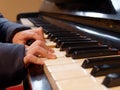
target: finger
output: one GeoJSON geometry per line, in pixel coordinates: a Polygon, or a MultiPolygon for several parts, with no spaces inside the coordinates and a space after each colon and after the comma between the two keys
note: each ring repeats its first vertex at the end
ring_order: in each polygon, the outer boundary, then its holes
{"type": "Polygon", "coordinates": [[[35,30],[30,30],[32,31],[27,32],[29,31],[25,31],[25,34],[23,34],[25,38],[24,39],[23,37],[24,41],[32,39],[36,40],[40,40],[44,41],[44,40],[43,36],[41,36],[35,32],[33,31],[35,30]]]}
{"type": "Polygon", "coordinates": [[[44,58],[40,58],[33,56],[32,60],[31,58],[31,63],[35,64],[44,65],[44,61],[46,61],[46,59],[44,58]]]}
{"type": "Polygon", "coordinates": [[[54,53],[54,50],[48,47],[48,50],[52,53],[54,53]]]}
{"type": "Polygon", "coordinates": [[[53,59],[57,57],[52,53],[42,47],[36,46],[35,47],[29,50],[28,53],[30,53],[34,55],[41,56],[41,57],[53,59]]]}
{"type": "Polygon", "coordinates": [[[39,55],[45,58],[52,59],[56,58],[57,57],[53,54],[55,53],[52,53],[49,51],[41,47],[37,47],[40,49],[36,49],[39,51],[37,51],[38,55],[39,55]]]}
{"type": "Polygon", "coordinates": [[[37,33],[41,38],[41,40],[45,41],[43,29],[44,28],[40,27],[36,29],[34,29],[35,33],[37,33]]]}
{"type": "Polygon", "coordinates": [[[48,47],[45,43],[41,42],[40,44],[39,42],[39,46],[40,46],[52,53],[54,53],[54,50],[48,47]]]}
{"type": "Polygon", "coordinates": [[[47,46],[46,47],[45,43],[39,40],[35,41],[31,46],[33,49],[33,47],[38,46],[42,47],[48,51],[52,52],[51,53],[55,52],[47,46]]]}
{"type": "Polygon", "coordinates": [[[26,66],[29,66],[27,65],[31,63],[36,64],[43,65],[44,63],[44,62],[43,58],[39,58],[31,54],[30,54],[26,56],[25,55],[24,62],[26,66]]]}
{"type": "MultiPolygon", "coordinates": [[[[18,40],[20,41],[16,42],[16,44],[24,44],[25,46],[26,42],[27,41],[22,40],[18,40]]],[[[15,43],[14,41],[13,43],[15,43]]]]}
{"type": "Polygon", "coordinates": [[[43,28],[41,27],[37,28],[35,28],[34,31],[39,34],[40,34],[40,35],[44,33],[43,30],[43,28]]]}
{"type": "Polygon", "coordinates": [[[41,40],[45,42],[45,40],[42,34],[40,35],[37,33],[32,32],[32,34],[31,39],[32,37],[36,40],[41,40]]]}

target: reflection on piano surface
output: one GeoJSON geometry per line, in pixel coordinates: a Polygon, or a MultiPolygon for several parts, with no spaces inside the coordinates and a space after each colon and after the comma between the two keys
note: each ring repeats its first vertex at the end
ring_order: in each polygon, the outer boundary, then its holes
{"type": "MultiPolygon", "coordinates": [[[[120,51],[119,53],[120,47],[120,20],[119,11],[118,7],[119,7],[118,3],[120,2],[119,0],[91,0],[93,1],[87,0],[49,0],[52,2],[46,1],[45,1],[41,7],[40,12],[34,13],[25,13],[19,14],[17,18],[19,22],[31,27],[32,28],[38,27],[42,26],[44,28],[44,32],[46,36],[46,44],[50,44],[49,46],[54,49],[56,54],[58,58],[55,60],[50,60],[45,62],[44,71],[51,86],[53,90],[81,90],[79,89],[86,90],[119,90],[120,88],[120,51]]],[[[31,83],[32,83],[35,81],[32,79],[36,77],[31,77],[31,83]]],[[[32,85],[33,87],[36,85],[32,85]]]]}

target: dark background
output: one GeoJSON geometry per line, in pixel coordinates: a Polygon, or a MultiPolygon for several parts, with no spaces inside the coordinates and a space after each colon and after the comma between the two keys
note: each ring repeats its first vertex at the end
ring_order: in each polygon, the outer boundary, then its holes
{"type": "Polygon", "coordinates": [[[49,0],[47,1],[54,2],[59,8],[63,9],[72,10],[76,11],[74,10],[79,11],[86,11],[97,12],[111,14],[116,14],[117,12],[113,6],[111,0],[49,0]]]}

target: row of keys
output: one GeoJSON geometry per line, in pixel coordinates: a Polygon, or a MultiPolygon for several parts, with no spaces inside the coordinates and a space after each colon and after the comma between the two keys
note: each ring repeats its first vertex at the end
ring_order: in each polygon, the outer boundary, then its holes
{"type": "MultiPolygon", "coordinates": [[[[92,68],[89,73],[93,76],[96,77],[101,76],[105,76],[105,78],[101,83],[108,87],[112,87],[119,86],[120,84],[119,66],[119,61],[120,57],[118,54],[118,50],[114,48],[110,48],[109,46],[105,45],[101,45],[98,41],[92,40],[90,39],[92,38],[88,38],[85,36],[81,36],[80,34],[63,29],[64,28],[57,27],[51,24],[44,22],[46,23],[42,22],[39,25],[44,27],[45,28],[44,32],[48,35],[48,39],[55,42],[56,44],[56,48],[60,48],[60,51],[65,51],[66,56],[68,57],[67,61],[68,63],[71,56],[73,58],[72,61],[78,61],[78,59],[84,58],[88,58],[86,59],[81,59],[84,61],[81,63],[81,67],[87,70],[89,69],[87,68],[92,68]]],[[[95,84],[93,80],[92,82],[90,76],[89,79],[83,78],[85,79],[81,78],[80,77],[80,81],[78,79],[78,78],[71,81],[72,80],[64,80],[64,82],[61,82],[63,81],[57,83],[59,87],[59,85],[63,85],[66,83],[71,82],[74,87],[74,83],[75,83],[83,81],[87,80],[88,83],[85,84],[88,86],[88,89],[84,89],[87,90],[90,88],[88,84],[89,83],[89,84],[94,83],[97,87],[96,81],[95,84]],[[91,82],[89,82],[90,80],[91,82]]],[[[55,74],[52,76],[51,77],[50,71],[47,72],[49,72],[48,77],[53,78],[55,74]]],[[[46,68],[48,68],[44,71],[49,70],[49,65],[46,65],[46,68]]],[[[61,70],[64,70],[62,63],[61,65],[61,70]]],[[[74,74],[76,70],[70,73],[73,73],[71,74],[77,76],[74,74]]],[[[104,90],[103,86],[101,89],[99,86],[100,90],[104,90]]],[[[57,68],[56,70],[58,70],[57,73],[61,73],[57,68]]],[[[78,74],[81,70],[81,73],[83,69],[82,69],[78,71],[78,74]]],[[[96,86],[93,86],[92,89],[92,90],[94,90],[93,88],[96,86]]],[[[68,87],[69,89],[67,90],[73,90],[68,87]]],[[[82,86],[77,84],[78,86],[82,87],[82,86]]],[[[67,89],[60,89],[62,90],[66,90],[67,89]]],[[[59,64],[61,63],[58,60],[59,64]]],[[[61,55],[58,57],[62,56],[64,55],[61,55]]],[[[54,71],[54,70],[52,71],[53,73],[54,71]]],[[[65,78],[70,78],[68,77],[67,77],[65,78]]],[[[53,80],[52,83],[54,82],[55,83],[53,80]]],[[[98,88],[95,89],[96,90],[96,89],[98,90],[98,88]]],[[[114,90],[119,90],[117,89],[116,89],[114,90]]],[[[54,83],[53,86],[54,88],[54,83]]],[[[54,60],[53,62],[55,62],[54,60]]],[[[54,63],[53,65],[55,65],[54,63]]],[[[65,60],[65,57],[64,58],[65,60]]]]}
{"type": "MultiPolygon", "coordinates": [[[[50,32],[49,34],[47,31],[48,36],[48,40],[49,38],[50,40],[55,42],[56,44],[56,48],[60,48],[61,51],[66,51],[66,56],[68,57],[72,57],[73,59],[88,58],[94,57],[107,56],[114,55],[118,55],[118,50],[115,48],[110,48],[109,46],[105,45],[100,45],[98,41],[92,40],[91,39],[84,36],[79,35],[81,34],[76,34],[74,31],[74,33],[70,31],[60,31],[60,28],[57,32],[57,29],[56,31],[52,30],[48,31],[50,32]],[[52,32],[54,31],[54,33],[51,33],[52,32]]],[[[114,63],[115,65],[108,65],[111,63],[107,63],[110,61],[105,61],[104,58],[102,58],[104,63],[103,62],[101,66],[100,67],[99,62],[99,61],[97,62],[97,60],[96,61],[94,64],[94,66],[92,63],[88,63],[91,65],[92,64],[91,68],[93,68],[91,72],[89,73],[95,77],[97,76],[101,76],[105,75],[106,76],[107,80],[109,75],[108,74],[115,73],[119,73],[120,71],[119,66],[120,66],[116,61],[115,64],[113,59],[112,61],[114,62],[112,64],[114,63]],[[98,63],[98,66],[96,63],[96,62],[98,63]],[[108,75],[107,77],[106,75],[108,75]]],[[[118,85],[118,83],[114,84],[110,84],[114,82],[111,82],[113,81],[109,82],[109,85],[104,82],[107,82],[106,79],[104,79],[103,84],[104,84],[108,87],[112,87],[118,85]]],[[[83,66],[84,69],[84,63],[87,62],[86,59],[85,61],[82,66],[83,66]]],[[[119,58],[120,60],[120,56],[118,56],[119,58]]],[[[88,60],[90,61],[89,58],[88,60]]],[[[87,68],[87,63],[86,66],[87,68]]],[[[111,58],[110,56],[109,58],[111,58]]],[[[95,59],[98,59],[96,58],[95,59]]]]}

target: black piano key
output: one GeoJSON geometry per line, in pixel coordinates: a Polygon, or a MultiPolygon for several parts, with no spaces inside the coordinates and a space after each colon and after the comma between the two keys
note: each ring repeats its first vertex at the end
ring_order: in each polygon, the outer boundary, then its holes
{"type": "Polygon", "coordinates": [[[84,39],[88,37],[84,36],[73,36],[71,37],[57,37],[52,41],[57,42],[60,40],[64,40],[71,39],[84,39]]]}
{"type": "Polygon", "coordinates": [[[46,26],[46,30],[50,33],[52,34],[56,33],[67,32],[71,32],[71,31],[58,27],[55,26],[53,27],[54,26],[50,27],[46,26]]]}
{"type": "MultiPolygon", "coordinates": [[[[62,29],[56,28],[58,29],[53,29],[49,28],[51,29],[47,28],[49,29],[44,29],[44,30],[46,34],[58,33],[63,32],[67,32],[67,31],[62,29]]],[[[68,30],[68,32],[69,32],[69,31],[68,30]]]]}
{"type": "Polygon", "coordinates": [[[94,46],[88,46],[76,47],[70,47],[66,49],[66,54],[67,58],[68,56],[72,56],[70,55],[75,51],[87,50],[91,50],[95,49],[93,50],[98,49],[108,49],[108,46],[106,45],[96,45],[94,46]]]}
{"type": "Polygon", "coordinates": [[[48,35],[60,34],[65,33],[72,33],[72,32],[67,30],[61,29],[63,30],[58,29],[60,30],[55,30],[49,31],[49,34],[48,35]]]}
{"type": "Polygon", "coordinates": [[[108,74],[103,81],[102,84],[109,88],[111,87],[120,86],[120,73],[111,73],[113,74],[108,74]]]}
{"type": "Polygon", "coordinates": [[[62,29],[63,30],[54,30],[48,34],[50,35],[54,35],[65,34],[71,33],[72,34],[78,34],[78,33],[66,30],[62,29]]]}
{"type": "Polygon", "coordinates": [[[51,32],[48,33],[48,38],[52,37],[50,36],[61,34],[70,33],[72,32],[65,30],[67,31],[59,31],[55,32],[57,31],[51,32]]]}
{"type": "Polygon", "coordinates": [[[78,34],[74,35],[76,34],[58,34],[60,35],[55,35],[50,37],[49,39],[52,41],[54,41],[56,38],[61,37],[80,37],[80,35],[78,34]]]}
{"type": "Polygon", "coordinates": [[[77,42],[79,41],[73,42],[65,42],[61,43],[60,48],[60,50],[65,50],[69,47],[73,47],[77,46],[75,47],[80,46],[85,46],[98,45],[98,41],[93,40],[91,41],[81,41],[77,42]]]}
{"type": "Polygon", "coordinates": [[[67,38],[72,37],[75,38],[73,37],[79,38],[80,36],[80,35],[68,34],[70,35],[60,34],[58,35],[52,35],[48,36],[48,39],[55,42],[56,41],[60,38],[66,38],[69,37],[67,38]]]}
{"type": "Polygon", "coordinates": [[[57,42],[58,40],[65,39],[76,39],[81,38],[82,39],[87,37],[85,36],[73,36],[71,37],[57,37],[52,41],[57,42]]]}
{"type": "Polygon", "coordinates": [[[89,50],[77,51],[73,52],[71,56],[72,56],[73,59],[86,58],[95,57],[102,56],[113,55],[117,55],[118,54],[118,50],[116,49],[102,49],[96,50],[92,49],[94,50],[89,50]]]}
{"type": "Polygon", "coordinates": [[[26,42],[26,45],[30,46],[35,40],[33,39],[29,40],[26,42]]]}
{"type": "Polygon", "coordinates": [[[40,17],[28,17],[28,18],[36,27],[40,27],[44,24],[46,24],[46,25],[50,23],[43,21],[44,20],[40,17]]]}
{"type": "Polygon", "coordinates": [[[59,40],[56,42],[56,46],[57,48],[61,46],[60,45],[64,42],[73,42],[86,41],[90,41],[92,39],[88,38],[83,39],[85,38],[80,39],[82,38],[78,38],[76,39],[65,39],[59,40]]]}
{"type": "Polygon", "coordinates": [[[116,64],[120,64],[120,55],[116,55],[114,56],[107,57],[99,58],[91,58],[85,59],[82,65],[83,68],[92,68],[93,66],[107,64],[114,64],[112,63],[116,64]]]}
{"type": "Polygon", "coordinates": [[[61,42],[66,42],[64,41],[68,42],[78,40],[83,40],[90,41],[92,39],[90,38],[59,38],[56,42],[56,44],[61,44],[61,42]]]}
{"type": "Polygon", "coordinates": [[[46,25],[42,28],[44,28],[44,32],[47,34],[57,33],[64,32],[68,32],[66,31],[71,32],[67,30],[60,27],[58,27],[54,25],[48,24],[50,25],[46,25]]]}
{"type": "Polygon", "coordinates": [[[91,72],[91,76],[92,75],[95,77],[106,75],[112,73],[120,73],[120,64],[113,64],[109,65],[107,64],[103,64],[105,65],[95,66],[94,66],[91,72]]]}

